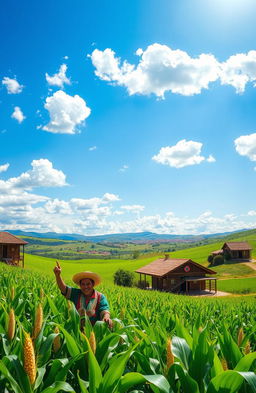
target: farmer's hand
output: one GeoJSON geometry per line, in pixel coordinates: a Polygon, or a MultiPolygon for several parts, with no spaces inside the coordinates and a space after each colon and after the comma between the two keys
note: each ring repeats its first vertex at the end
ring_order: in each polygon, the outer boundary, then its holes
{"type": "Polygon", "coordinates": [[[61,272],[61,268],[59,263],[56,259],[56,265],[53,270],[53,271],[56,276],[60,276],[61,272]]]}
{"type": "Polygon", "coordinates": [[[104,314],[103,319],[103,321],[107,323],[109,328],[112,329],[113,327],[113,322],[110,317],[109,313],[105,313],[107,314],[104,314]]]}

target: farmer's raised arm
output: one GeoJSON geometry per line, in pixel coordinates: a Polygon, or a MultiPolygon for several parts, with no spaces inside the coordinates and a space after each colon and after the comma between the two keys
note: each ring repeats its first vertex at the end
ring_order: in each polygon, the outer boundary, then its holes
{"type": "Polygon", "coordinates": [[[52,272],[54,272],[57,284],[62,293],[65,294],[66,292],[66,285],[61,276],[61,268],[58,261],[56,261],[56,265],[52,272]]]}

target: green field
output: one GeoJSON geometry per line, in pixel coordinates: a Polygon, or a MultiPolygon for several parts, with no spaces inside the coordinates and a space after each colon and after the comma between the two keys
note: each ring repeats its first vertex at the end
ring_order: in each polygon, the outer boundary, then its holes
{"type": "Polygon", "coordinates": [[[253,278],[228,279],[230,280],[219,280],[218,283],[218,289],[222,291],[241,294],[252,293],[256,293],[256,278],[252,277],[253,278]]]}

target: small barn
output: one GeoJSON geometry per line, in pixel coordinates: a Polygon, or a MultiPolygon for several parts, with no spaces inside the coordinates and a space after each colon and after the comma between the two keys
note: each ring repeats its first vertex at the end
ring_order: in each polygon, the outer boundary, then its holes
{"type": "Polygon", "coordinates": [[[8,232],[0,232],[0,261],[10,265],[20,266],[24,267],[24,246],[29,243],[13,235],[8,232]]]}
{"type": "Polygon", "coordinates": [[[213,256],[220,255],[225,255],[227,252],[230,256],[230,259],[235,260],[248,261],[251,259],[251,255],[252,247],[245,241],[241,242],[226,242],[222,247],[222,249],[211,252],[213,256]]]}
{"type": "Polygon", "coordinates": [[[189,259],[174,259],[165,258],[161,259],[158,259],[145,266],[135,271],[140,275],[140,287],[150,287],[155,290],[180,293],[181,292],[188,294],[192,291],[200,292],[206,290],[217,292],[217,282],[215,277],[208,277],[207,275],[217,274],[216,272],[197,263],[189,259]],[[148,283],[148,278],[150,279],[148,283]]]}

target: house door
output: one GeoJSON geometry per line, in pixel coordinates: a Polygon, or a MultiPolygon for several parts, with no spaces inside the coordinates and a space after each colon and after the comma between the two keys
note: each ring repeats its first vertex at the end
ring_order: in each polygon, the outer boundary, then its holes
{"type": "Polygon", "coordinates": [[[243,252],[241,251],[239,251],[238,254],[239,259],[242,259],[243,257],[243,252]]]}
{"type": "Polygon", "coordinates": [[[1,257],[6,258],[8,257],[7,250],[7,245],[3,245],[3,256],[1,257]]]}

